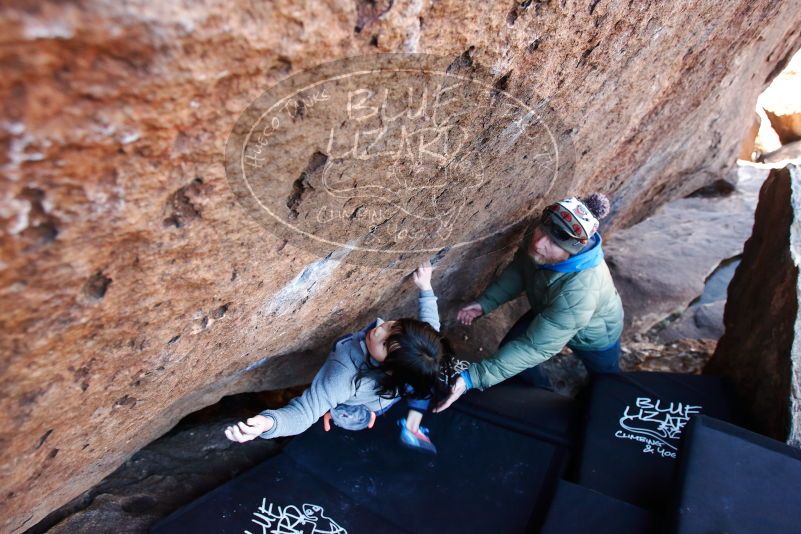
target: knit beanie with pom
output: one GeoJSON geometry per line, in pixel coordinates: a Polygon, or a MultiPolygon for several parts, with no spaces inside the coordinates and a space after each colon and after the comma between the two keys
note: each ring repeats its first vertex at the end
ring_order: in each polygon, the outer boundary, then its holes
{"type": "Polygon", "coordinates": [[[577,254],[589,241],[598,230],[599,220],[607,216],[610,210],[610,202],[606,196],[600,193],[594,193],[584,198],[569,197],[548,206],[544,211],[542,217],[543,228],[555,243],[572,255],[577,254]]]}

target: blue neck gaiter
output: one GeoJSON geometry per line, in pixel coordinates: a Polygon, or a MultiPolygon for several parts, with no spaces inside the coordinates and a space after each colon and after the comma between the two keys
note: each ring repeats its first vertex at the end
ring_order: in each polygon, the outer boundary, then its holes
{"type": "Polygon", "coordinates": [[[595,266],[599,264],[603,261],[604,255],[602,248],[602,237],[598,231],[592,237],[590,243],[578,253],[561,262],[547,265],[538,265],[539,268],[560,272],[575,272],[587,269],[595,266]]]}

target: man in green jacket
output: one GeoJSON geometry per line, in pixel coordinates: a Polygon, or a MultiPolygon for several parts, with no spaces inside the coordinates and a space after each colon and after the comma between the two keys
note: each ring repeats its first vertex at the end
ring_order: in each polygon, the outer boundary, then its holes
{"type": "Polygon", "coordinates": [[[470,365],[454,383],[450,396],[434,411],[442,411],[469,389],[475,388],[483,390],[520,373],[523,379],[548,388],[547,379],[537,367],[567,345],[583,361],[589,372],[619,372],[620,338],[623,326],[623,310],[621,300],[603,256],[601,235],[598,231],[599,220],[609,213],[609,201],[604,195],[596,193],[582,200],[570,197],[548,206],[537,223],[528,229],[512,261],[475,302],[461,308],[457,317],[463,324],[470,325],[477,317],[491,313],[494,309],[526,292],[531,308],[510,330],[494,356],[470,365]]]}

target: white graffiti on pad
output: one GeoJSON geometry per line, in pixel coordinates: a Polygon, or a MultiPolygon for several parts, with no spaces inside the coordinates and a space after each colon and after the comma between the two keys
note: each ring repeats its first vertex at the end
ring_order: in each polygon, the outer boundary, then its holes
{"type": "MultiPolygon", "coordinates": [[[[256,516],[250,520],[261,527],[261,534],[347,534],[347,530],[338,525],[335,521],[325,515],[323,507],[312,504],[303,504],[300,509],[295,505],[279,506],[272,503],[267,503],[266,499],[262,499],[262,504],[252,515],[256,516]]],[[[243,534],[255,534],[246,529],[243,534]]]]}
{"type": "Polygon", "coordinates": [[[623,430],[615,431],[615,437],[641,442],[644,446],[642,452],[648,454],[657,454],[663,457],[675,458],[679,439],[682,431],[691,415],[700,413],[702,407],[683,403],[667,402],[646,397],[637,397],[634,407],[626,406],[619,423],[623,430]]]}

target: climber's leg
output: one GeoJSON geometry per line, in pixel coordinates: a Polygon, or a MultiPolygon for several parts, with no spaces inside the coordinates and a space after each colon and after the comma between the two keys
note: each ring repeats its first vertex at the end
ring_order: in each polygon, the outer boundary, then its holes
{"type": "Polygon", "coordinates": [[[589,351],[572,348],[571,349],[584,364],[590,374],[601,373],[620,373],[619,361],[621,350],[620,337],[616,342],[609,347],[602,350],[594,351],[589,351]]]}
{"type": "Polygon", "coordinates": [[[531,310],[530,310],[519,318],[509,330],[499,344],[498,349],[512,339],[523,335],[536,314],[531,310]]]}
{"type": "MultiPolygon", "coordinates": [[[[536,366],[523,371],[510,380],[517,381],[545,389],[553,390],[548,377],[541,371],[540,366],[536,366]]],[[[514,338],[522,336],[536,315],[533,310],[530,310],[517,320],[504,337],[500,343],[498,348],[500,348],[514,338]]]]}

